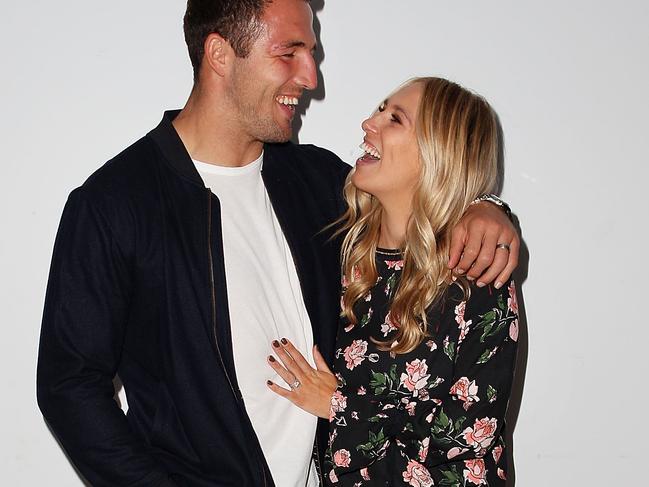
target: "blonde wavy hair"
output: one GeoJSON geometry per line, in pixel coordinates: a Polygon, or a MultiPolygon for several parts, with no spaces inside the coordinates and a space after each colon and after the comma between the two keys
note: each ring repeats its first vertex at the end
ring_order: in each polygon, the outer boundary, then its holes
{"type": "MultiPolygon", "coordinates": [[[[409,79],[401,88],[418,82],[424,85],[416,119],[416,136],[419,150],[420,178],[412,202],[412,210],[402,248],[404,264],[400,281],[390,304],[390,318],[398,327],[395,343],[377,342],[382,349],[398,353],[413,351],[428,335],[427,311],[443,297],[449,285],[453,282],[451,273],[447,266],[451,233],[473,200],[482,194],[492,192],[497,184],[499,142],[497,117],[485,99],[446,79],[431,77],[409,79]]],[[[345,182],[344,195],[349,208],[338,222],[338,234],[345,234],[341,252],[342,271],[346,285],[342,300],[342,315],[353,324],[358,323],[353,307],[376,283],[378,277],[375,261],[383,209],[378,200],[373,196],[356,188],[352,183],[352,171],[345,182]]],[[[461,278],[454,282],[460,285],[468,298],[469,286],[465,279],[461,278]]]]}

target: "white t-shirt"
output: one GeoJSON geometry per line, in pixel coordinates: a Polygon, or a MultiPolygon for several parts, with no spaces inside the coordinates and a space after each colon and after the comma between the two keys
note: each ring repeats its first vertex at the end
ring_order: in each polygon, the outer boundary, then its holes
{"type": "Polygon", "coordinates": [[[311,462],[317,419],[271,391],[265,383],[269,379],[285,387],[283,380],[267,365],[267,357],[272,353],[271,342],[285,337],[291,340],[312,364],[313,335],[292,255],[273,209],[261,176],[263,153],[259,159],[242,167],[227,167],[193,161],[205,184],[220,200],[227,287],[236,375],[248,412],[277,487],[318,486],[317,476],[311,462]]]}

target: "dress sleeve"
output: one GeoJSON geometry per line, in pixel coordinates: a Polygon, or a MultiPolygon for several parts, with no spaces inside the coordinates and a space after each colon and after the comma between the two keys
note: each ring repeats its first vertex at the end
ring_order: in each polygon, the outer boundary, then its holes
{"type": "Polygon", "coordinates": [[[490,451],[490,459],[499,457],[498,450],[494,453],[502,429],[512,381],[518,334],[518,312],[514,282],[498,290],[489,286],[481,289],[473,287],[470,299],[455,308],[455,324],[450,326],[458,333],[443,340],[443,351],[453,363],[452,376],[440,378],[419,359],[406,364],[408,378],[384,373],[384,378],[374,377],[364,394],[345,390],[344,386],[333,396],[331,420],[334,424],[330,440],[334,477],[349,472],[364,469],[387,454],[389,449],[397,449],[399,458],[405,459],[403,477],[407,484],[409,476],[431,476],[436,482],[444,480],[444,485],[463,485],[463,478],[486,476],[483,458],[490,451]],[[409,394],[385,394],[381,383],[402,382],[410,380],[409,394]]]}

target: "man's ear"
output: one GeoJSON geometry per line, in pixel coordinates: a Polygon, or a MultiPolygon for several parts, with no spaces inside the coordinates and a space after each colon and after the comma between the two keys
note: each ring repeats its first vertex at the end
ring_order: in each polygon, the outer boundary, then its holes
{"type": "Polygon", "coordinates": [[[229,42],[217,33],[211,33],[206,39],[204,45],[204,60],[213,72],[222,77],[226,74],[232,59],[234,52],[229,42]]]}

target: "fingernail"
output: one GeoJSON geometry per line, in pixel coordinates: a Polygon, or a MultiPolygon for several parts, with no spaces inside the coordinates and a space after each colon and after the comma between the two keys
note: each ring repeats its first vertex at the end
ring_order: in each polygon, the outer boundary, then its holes
{"type": "Polygon", "coordinates": [[[476,285],[477,285],[478,288],[481,288],[485,286],[485,283],[480,281],[478,281],[476,285]]]}
{"type": "Polygon", "coordinates": [[[273,382],[269,380],[267,380],[267,384],[268,386],[272,386],[273,384],[273,382]]]}
{"type": "Polygon", "coordinates": [[[274,363],[276,361],[274,357],[272,355],[268,357],[268,359],[269,361],[274,363]]]}
{"type": "Polygon", "coordinates": [[[281,341],[281,343],[285,345],[289,343],[288,342],[286,338],[282,338],[281,341]]]}
{"type": "Polygon", "coordinates": [[[458,269],[457,268],[456,273],[462,275],[460,274],[464,274],[465,270],[463,269],[458,269]]]}
{"type": "Polygon", "coordinates": [[[275,348],[279,348],[280,346],[279,342],[276,340],[275,339],[272,343],[272,344],[275,348]]]}
{"type": "Polygon", "coordinates": [[[467,275],[467,278],[469,281],[473,281],[475,278],[469,275],[467,275]]]}
{"type": "Polygon", "coordinates": [[[494,286],[496,289],[500,289],[503,285],[503,283],[499,281],[497,281],[494,286]]]}

